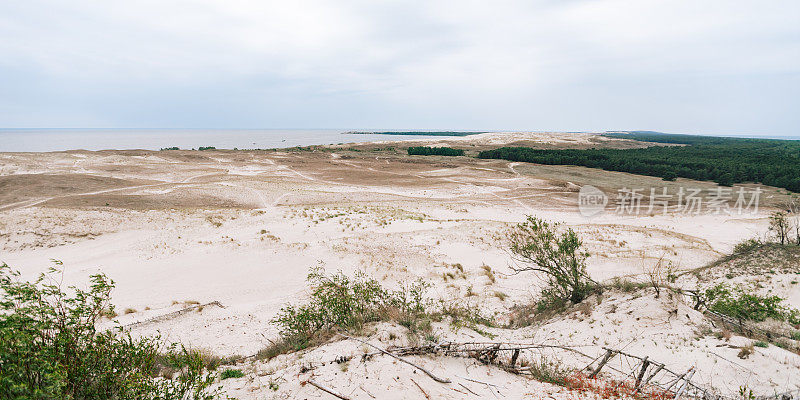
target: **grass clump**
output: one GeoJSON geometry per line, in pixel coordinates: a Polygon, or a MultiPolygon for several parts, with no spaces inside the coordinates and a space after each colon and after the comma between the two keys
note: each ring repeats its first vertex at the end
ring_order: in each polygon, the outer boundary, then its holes
{"type": "Polygon", "coordinates": [[[733,254],[744,254],[749,253],[757,249],[762,247],[764,244],[759,239],[755,238],[751,238],[738,243],[734,247],[733,254]]]}
{"type": "Polygon", "coordinates": [[[702,295],[708,309],[715,312],[742,320],[761,322],[769,318],[781,321],[786,321],[794,325],[800,324],[800,311],[789,307],[782,304],[784,299],[778,296],[761,296],[747,292],[739,286],[732,287],[725,284],[719,284],[706,290],[702,295]]]}
{"type": "Polygon", "coordinates": [[[60,277],[53,277],[58,271],[52,268],[33,282],[20,281],[18,273],[3,263],[0,267],[0,391],[0,398],[20,399],[210,399],[216,396],[209,388],[215,379],[206,367],[200,354],[175,345],[166,345],[157,337],[133,338],[119,328],[99,332],[95,326],[101,316],[114,311],[109,298],[115,283],[102,274],[91,275],[91,287],[87,291],[76,287],[61,288],[60,277]]]}
{"type": "Polygon", "coordinates": [[[398,291],[390,291],[383,288],[379,282],[360,273],[352,279],[340,272],[330,276],[323,274],[321,270],[315,269],[309,274],[308,279],[311,289],[311,297],[307,303],[299,306],[291,305],[282,308],[272,321],[279,329],[280,341],[272,344],[273,350],[265,351],[264,356],[280,354],[279,350],[293,349],[297,350],[320,343],[330,337],[337,331],[359,331],[366,323],[380,321],[405,321],[407,325],[425,315],[427,302],[424,298],[425,284],[419,281],[398,291]]]}
{"type": "Polygon", "coordinates": [[[225,369],[220,375],[220,379],[223,380],[233,378],[240,378],[244,376],[244,374],[241,370],[237,369],[225,369]]]}
{"type": "Polygon", "coordinates": [[[278,327],[280,337],[257,354],[256,359],[270,359],[278,355],[321,344],[333,337],[338,332],[358,333],[369,322],[392,321],[407,328],[412,337],[435,338],[432,332],[432,324],[449,317],[451,325],[458,327],[467,326],[473,328],[479,324],[493,327],[491,319],[482,315],[479,309],[466,306],[461,303],[435,302],[425,299],[427,285],[421,281],[406,285],[395,291],[383,288],[378,281],[359,272],[353,279],[340,272],[332,275],[324,275],[320,269],[314,269],[307,278],[312,292],[310,298],[305,304],[284,306],[271,322],[278,327]]]}

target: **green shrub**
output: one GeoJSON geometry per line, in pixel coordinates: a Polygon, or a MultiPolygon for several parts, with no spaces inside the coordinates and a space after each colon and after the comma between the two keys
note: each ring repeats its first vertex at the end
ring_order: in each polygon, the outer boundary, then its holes
{"type": "Polygon", "coordinates": [[[103,314],[113,309],[109,302],[114,283],[103,274],[91,275],[91,285],[88,291],[73,287],[62,290],[59,277],[51,276],[59,271],[52,269],[32,282],[21,281],[18,273],[3,263],[0,267],[0,380],[0,399],[210,399],[216,395],[208,390],[214,379],[205,369],[202,354],[176,345],[167,346],[157,337],[134,339],[119,328],[102,331],[96,330],[96,323],[103,314]],[[177,371],[181,372],[173,379],[172,375],[177,371]]]}
{"type": "Polygon", "coordinates": [[[764,244],[760,240],[755,238],[751,238],[738,243],[734,246],[733,253],[738,254],[748,253],[762,246],[764,244]]]}
{"type": "Polygon", "coordinates": [[[745,292],[742,288],[737,286],[732,288],[725,284],[720,284],[706,290],[702,295],[708,309],[738,319],[760,322],[770,318],[781,321],[787,321],[794,325],[800,323],[800,312],[782,304],[784,299],[777,296],[761,296],[745,292]]]}
{"type": "Polygon", "coordinates": [[[464,150],[460,149],[456,149],[448,147],[433,147],[419,146],[417,147],[410,147],[407,149],[408,155],[425,155],[458,156],[464,156],[464,150]]]}
{"type": "Polygon", "coordinates": [[[302,349],[319,341],[337,330],[359,330],[365,323],[378,321],[407,319],[425,313],[426,307],[424,296],[425,285],[421,281],[395,292],[384,289],[377,281],[359,273],[352,279],[340,272],[331,276],[326,276],[318,268],[309,273],[308,279],[312,291],[310,301],[305,304],[297,306],[291,305],[282,308],[272,322],[278,326],[282,341],[295,349],[302,349]]]}
{"type": "Polygon", "coordinates": [[[432,337],[432,322],[448,317],[454,327],[468,326],[474,329],[478,324],[493,326],[491,319],[482,315],[479,308],[452,302],[433,302],[425,299],[426,284],[421,281],[406,285],[395,291],[385,289],[375,280],[361,273],[351,278],[340,272],[333,275],[324,275],[321,270],[315,269],[307,277],[312,291],[310,298],[305,304],[284,306],[271,322],[278,327],[280,337],[256,355],[256,359],[270,359],[281,354],[319,344],[330,338],[340,331],[351,332],[361,330],[366,323],[382,321],[392,321],[407,328],[415,336],[432,337]]]}
{"type": "Polygon", "coordinates": [[[768,348],[769,346],[769,344],[763,341],[757,341],[752,344],[756,347],[764,348],[768,348]]]}
{"type": "Polygon", "coordinates": [[[225,369],[220,375],[220,379],[223,380],[231,378],[239,378],[244,376],[244,374],[241,370],[237,369],[225,369]]]}
{"type": "Polygon", "coordinates": [[[524,266],[513,269],[517,272],[530,271],[542,274],[548,282],[548,286],[544,291],[543,296],[561,302],[570,301],[575,304],[579,303],[587,297],[596,286],[587,273],[585,262],[589,253],[582,251],[582,242],[578,236],[571,228],[564,232],[558,233],[556,229],[558,224],[551,224],[541,219],[529,216],[526,221],[515,226],[509,234],[510,248],[512,256],[524,266]]]}

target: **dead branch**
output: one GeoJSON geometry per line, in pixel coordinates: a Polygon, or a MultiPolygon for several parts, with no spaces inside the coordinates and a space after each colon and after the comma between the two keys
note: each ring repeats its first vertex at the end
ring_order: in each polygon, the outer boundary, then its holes
{"type": "Polygon", "coordinates": [[[343,400],[350,400],[349,398],[345,396],[335,392],[321,385],[320,385],[312,380],[307,380],[306,383],[310,384],[318,389],[323,391],[331,395],[343,400]]]}
{"type": "Polygon", "coordinates": [[[343,337],[360,342],[373,348],[400,361],[412,366],[420,370],[430,377],[434,380],[441,383],[452,383],[449,379],[444,378],[440,378],[436,376],[426,369],[420,366],[410,362],[404,359],[384,350],[377,346],[371,344],[363,340],[345,335],[342,334],[343,337]]]}
{"type": "Polygon", "coordinates": [[[410,379],[419,389],[422,392],[426,399],[430,399],[430,397],[422,388],[416,381],[412,379],[410,379]]]}

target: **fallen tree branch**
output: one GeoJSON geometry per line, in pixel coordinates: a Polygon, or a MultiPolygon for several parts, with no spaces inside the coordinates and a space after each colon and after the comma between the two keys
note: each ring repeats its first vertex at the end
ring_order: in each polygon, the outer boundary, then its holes
{"type": "Polygon", "coordinates": [[[414,367],[420,370],[430,377],[434,380],[441,383],[451,383],[450,379],[444,378],[440,378],[436,376],[426,369],[420,366],[410,362],[387,351],[360,339],[341,334],[339,335],[349,339],[357,341],[374,348],[377,350],[398,360],[414,367]]]}
{"type": "Polygon", "coordinates": [[[323,391],[340,399],[345,400],[350,400],[350,398],[335,392],[317,383],[312,380],[307,380],[306,383],[310,384],[318,389],[323,391]]]}

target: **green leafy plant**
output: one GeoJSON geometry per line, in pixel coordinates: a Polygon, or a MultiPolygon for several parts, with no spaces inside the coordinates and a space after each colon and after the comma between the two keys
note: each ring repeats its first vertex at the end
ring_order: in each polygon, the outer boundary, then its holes
{"type": "Polygon", "coordinates": [[[308,276],[311,293],[309,300],[303,304],[284,306],[271,322],[278,327],[280,337],[258,353],[256,359],[270,359],[281,354],[319,344],[332,337],[337,332],[358,332],[369,322],[392,321],[407,328],[413,336],[431,337],[432,322],[448,317],[454,327],[468,326],[473,328],[478,324],[493,326],[489,318],[481,315],[480,310],[460,303],[430,301],[424,296],[428,285],[421,281],[405,285],[394,291],[383,288],[378,281],[360,273],[351,278],[341,273],[326,275],[319,269],[314,269],[308,276]]]}
{"type": "Polygon", "coordinates": [[[115,283],[102,274],[91,275],[89,290],[73,287],[63,288],[54,276],[58,271],[52,268],[33,282],[21,281],[19,273],[2,263],[0,272],[0,398],[15,399],[212,399],[217,394],[209,389],[215,378],[205,368],[202,354],[176,345],[166,345],[157,337],[133,338],[119,328],[98,331],[96,322],[113,307],[110,303],[110,295],[115,283]]]}
{"type": "Polygon", "coordinates": [[[759,248],[763,246],[763,244],[760,240],[755,238],[751,238],[738,243],[734,247],[733,254],[741,254],[748,253],[759,248]]]}
{"type": "Polygon", "coordinates": [[[708,309],[738,319],[760,322],[770,318],[781,321],[787,321],[792,324],[800,324],[800,311],[789,307],[782,304],[784,299],[778,296],[761,296],[747,292],[739,286],[732,287],[725,284],[718,284],[701,294],[708,309]]]}
{"type": "Polygon", "coordinates": [[[366,277],[362,272],[351,278],[340,272],[330,276],[323,274],[321,270],[315,268],[308,277],[312,293],[308,302],[299,306],[291,305],[282,308],[272,321],[279,329],[282,343],[272,345],[279,347],[291,347],[295,349],[302,349],[330,335],[336,330],[348,331],[361,329],[365,323],[386,320],[408,320],[424,313],[426,308],[424,296],[425,284],[419,281],[398,291],[387,291],[376,280],[366,277]]]}
{"type": "Polygon", "coordinates": [[[225,369],[220,375],[220,379],[223,380],[231,378],[239,378],[244,376],[244,374],[241,370],[237,369],[225,369]]]}
{"type": "Polygon", "coordinates": [[[558,224],[552,224],[538,218],[529,216],[525,222],[516,225],[509,233],[510,249],[515,259],[523,265],[514,269],[517,273],[527,271],[540,273],[546,278],[548,285],[543,292],[543,297],[550,299],[554,302],[561,302],[570,301],[577,304],[586,298],[596,286],[587,273],[585,261],[588,256],[587,252],[582,251],[582,242],[572,228],[560,233],[556,229],[558,224]]]}

